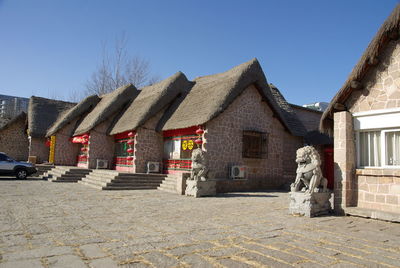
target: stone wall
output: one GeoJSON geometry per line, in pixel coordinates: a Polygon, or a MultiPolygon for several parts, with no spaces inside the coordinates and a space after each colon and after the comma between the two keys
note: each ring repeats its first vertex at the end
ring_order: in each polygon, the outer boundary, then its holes
{"type": "Polygon", "coordinates": [[[390,108],[396,108],[400,107],[400,43],[397,41],[392,41],[380,58],[380,62],[377,67],[372,70],[364,79],[362,84],[363,84],[365,88],[361,90],[355,90],[347,100],[346,105],[351,113],[375,110],[390,108]]]}
{"type": "Polygon", "coordinates": [[[295,179],[296,162],[294,162],[295,158],[295,151],[302,146],[302,138],[294,137],[288,133],[274,114],[266,102],[263,102],[261,97],[257,90],[254,86],[250,86],[237,98],[228,107],[224,112],[206,124],[206,131],[204,135],[205,140],[204,149],[206,150],[211,172],[219,181],[216,188],[219,192],[261,189],[276,189],[287,185],[295,179]],[[268,133],[268,147],[266,159],[247,159],[242,157],[242,142],[244,130],[251,130],[268,133]],[[245,165],[248,169],[247,180],[229,180],[229,168],[233,165],[245,165]]]}
{"type": "Polygon", "coordinates": [[[385,211],[393,213],[400,213],[400,170],[386,169],[358,169],[356,177],[357,187],[357,206],[363,208],[385,211]]]}
{"type": "MultiPolygon", "coordinates": [[[[164,110],[163,110],[151,118],[142,126],[136,129],[135,142],[135,153],[134,168],[134,172],[139,173],[143,173],[147,172],[147,162],[152,161],[162,163],[163,153],[163,134],[155,131],[156,126],[158,122],[163,114],[164,110]]],[[[162,171],[162,167],[160,166],[160,171],[162,171]]]]}
{"type": "Polygon", "coordinates": [[[317,130],[319,129],[319,124],[322,114],[322,112],[312,110],[302,107],[295,106],[291,106],[295,112],[297,116],[306,128],[307,132],[317,130]]]}
{"type": "Polygon", "coordinates": [[[21,120],[16,121],[4,129],[0,133],[0,152],[4,152],[9,156],[17,160],[27,161],[28,159],[29,143],[25,128],[25,117],[21,120]]]}
{"type": "Polygon", "coordinates": [[[383,169],[372,169],[358,170],[356,175],[356,155],[354,139],[353,122],[352,114],[358,112],[362,112],[400,107],[400,45],[398,41],[391,41],[387,48],[379,57],[379,64],[368,73],[362,81],[363,90],[354,90],[345,103],[349,112],[339,112],[334,114],[335,172],[335,209],[340,212],[347,207],[356,206],[385,211],[396,212],[400,212],[398,208],[393,208],[398,200],[400,195],[386,192],[386,189],[398,188],[398,177],[394,176],[390,177],[386,176],[381,172],[400,172],[396,170],[387,171],[383,169]]]}
{"type": "Polygon", "coordinates": [[[35,138],[31,137],[30,139],[29,146],[29,156],[36,156],[36,163],[40,164],[38,163],[48,162],[49,158],[49,152],[50,148],[46,145],[46,138],[35,138]]]}
{"type": "Polygon", "coordinates": [[[60,165],[75,166],[77,163],[77,157],[79,152],[80,146],[79,144],[75,144],[70,141],[73,130],[75,128],[77,120],[74,120],[68,124],[58,131],[56,134],[55,152],[54,163],[56,165],[60,165]]]}
{"type": "Polygon", "coordinates": [[[107,135],[107,131],[111,123],[111,121],[114,116],[111,116],[109,119],[100,124],[90,131],[89,146],[88,156],[89,160],[89,168],[92,169],[96,168],[97,159],[106,160],[109,162],[108,169],[113,168],[114,152],[114,137],[107,135]]]}

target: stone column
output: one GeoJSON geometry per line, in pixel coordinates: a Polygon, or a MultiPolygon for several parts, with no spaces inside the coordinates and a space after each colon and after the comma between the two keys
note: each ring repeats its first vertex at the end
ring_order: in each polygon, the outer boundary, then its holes
{"type": "MultiPolygon", "coordinates": [[[[149,129],[141,127],[136,130],[135,141],[135,160],[134,173],[147,173],[147,162],[152,161],[162,163],[163,151],[163,138],[162,134],[157,132],[153,129],[149,129]]],[[[162,168],[162,165],[159,166],[162,168]]],[[[159,171],[162,173],[162,170],[159,171]]]]}
{"type": "Polygon", "coordinates": [[[352,115],[346,111],[334,113],[334,191],[334,209],[337,214],[344,214],[345,207],[354,206],[356,201],[355,172],[355,167],[356,159],[353,124],[352,115]]]}

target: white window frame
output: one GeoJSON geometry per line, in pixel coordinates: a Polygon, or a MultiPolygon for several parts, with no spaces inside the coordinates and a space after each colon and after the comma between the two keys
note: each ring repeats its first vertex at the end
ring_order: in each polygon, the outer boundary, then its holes
{"type": "Polygon", "coordinates": [[[400,130],[400,128],[396,129],[386,129],[381,131],[381,162],[381,166],[385,168],[396,168],[396,169],[400,168],[400,165],[386,165],[386,143],[385,139],[386,137],[386,133],[393,132],[399,132],[400,130]]]}
{"type": "Polygon", "coordinates": [[[386,148],[385,137],[386,133],[400,131],[400,108],[389,108],[391,109],[374,110],[354,113],[352,114],[353,118],[354,129],[356,138],[356,142],[357,168],[372,168],[399,169],[400,165],[386,165],[386,148]],[[381,149],[380,166],[360,166],[360,132],[370,132],[372,131],[379,131],[381,136],[380,141],[381,149]]]}
{"type": "Polygon", "coordinates": [[[386,165],[386,144],[385,140],[386,136],[386,133],[392,132],[396,132],[400,131],[400,128],[393,128],[389,129],[365,129],[357,131],[356,132],[356,139],[357,161],[357,168],[368,168],[372,169],[376,168],[395,169],[399,169],[400,165],[386,165]],[[360,164],[361,160],[360,153],[360,133],[362,132],[380,132],[380,141],[381,149],[380,147],[381,153],[380,166],[361,166],[360,164]]]}

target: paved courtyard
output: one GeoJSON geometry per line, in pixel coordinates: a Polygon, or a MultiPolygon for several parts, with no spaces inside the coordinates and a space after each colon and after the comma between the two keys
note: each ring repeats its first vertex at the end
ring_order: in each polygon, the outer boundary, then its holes
{"type": "Polygon", "coordinates": [[[21,181],[8,179],[0,179],[0,267],[115,267],[119,265],[123,267],[389,267],[400,267],[400,224],[353,217],[322,217],[310,218],[288,216],[288,194],[280,192],[235,193],[221,195],[217,197],[196,199],[153,190],[145,191],[98,191],[79,184],[63,184],[34,180],[21,181]]]}

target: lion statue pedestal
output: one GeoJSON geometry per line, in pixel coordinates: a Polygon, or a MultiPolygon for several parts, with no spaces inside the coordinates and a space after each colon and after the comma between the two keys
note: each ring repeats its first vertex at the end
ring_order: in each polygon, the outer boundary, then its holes
{"type": "Polygon", "coordinates": [[[198,197],[207,196],[216,196],[216,180],[210,180],[208,176],[208,168],[207,161],[205,157],[204,152],[199,148],[192,151],[192,170],[190,178],[186,182],[186,186],[185,195],[190,196],[198,197]]]}
{"type": "Polygon", "coordinates": [[[311,217],[327,214],[331,211],[331,205],[330,203],[331,193],[327,188],[327,179],[322,176],[320,156],[315,148],[311,146],[305,146],[305,147],[298,149],[296,153],[296,161],[298,165],[295,182],[291,185],[289,213],[293,215],[299,215],[311,217]]]}
{"type": "Polygon", "coordinates": [[[198,197],[209,196],[215,196],[216,194],[216,181],[211,180],[205,181],[186,180],[186,186],[185,195],[190,196],[198,197]]]}

